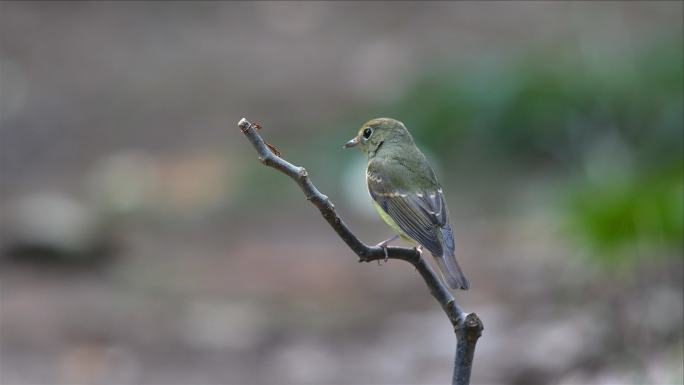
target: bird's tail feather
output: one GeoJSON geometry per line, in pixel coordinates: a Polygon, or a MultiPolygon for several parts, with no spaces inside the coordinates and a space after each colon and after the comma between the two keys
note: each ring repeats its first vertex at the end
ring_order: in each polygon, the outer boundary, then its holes
{"type": "Polygon", "coordinates": [[[469,282],[463,273],[455,258],[455,244],[451,228],[448,225],[440,230],[442,248],[441,255],[437,255],[433,254],[436,260],[443,278],[451,289],[457,289],[468,290],[470,286],[469,282]]]}
{"type": "Polygon", "coordinates": [[[451,289],[455,289],[468,290],[470,286],[469,282],[463,273],[454,256],[445,251],[442,256],[435,256],[440,271],[443,278],[451,289]]]}

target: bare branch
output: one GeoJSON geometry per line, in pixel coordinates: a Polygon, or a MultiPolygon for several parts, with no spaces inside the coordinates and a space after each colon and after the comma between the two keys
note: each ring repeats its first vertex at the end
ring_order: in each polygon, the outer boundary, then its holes
{"type": "Polygon", "coordinates": [[[483,329],[482,323],[475,313],[466,314],[461,310],[452,294],[425,260],[416,249],[389,247],[385,250],[377,246],[368,246],[357,238],[336,212],[334,206],[327,196],[321,193],[311,181],[307,171],[302,167],[295,166],[277,155],[271,150],[272,146],[265,142],[257,131],[257,126],[244,118],[239,121],[238,126],[256,150],[262,163],[279,171],[290,177],[293,181],[299,185],[307,199],[318,208],[324,218],[339,236],[359,258],[359,262],[370,262],[387,258],[406,261],[413,265],[420,274],[428,287],[432,295],[439,303],[452,324],[458,340],[452,381],[453,385],[465,385],[469,384],[473,358],[476,343],[483,329]]]}
{"type": "Polygon", "coordinates": [[[471,313],[466,315],[465,319],[455,329],[457,340],[457,345],[454,363],[454,367],[452,381],[452,385],[469,385],[476,344],[483,330],[483,323],[475,313],[471,313]]]}

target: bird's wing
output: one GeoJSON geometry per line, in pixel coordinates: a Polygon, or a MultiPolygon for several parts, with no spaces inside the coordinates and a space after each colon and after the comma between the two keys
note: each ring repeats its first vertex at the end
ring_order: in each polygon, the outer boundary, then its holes
{"type": "MultiPolygon", "coordinates": [[[[368,167],[367,174],[368,188],[371,196],[407,235],[422,245],[434,255],[443,255],[443,245],[453,255],[453,238],[445,239],[443,232],[451,233],[448,223],[448,216],[442,190],[437,183],[419,183],[420,187],[412,186],[408,181],[410,171],[402,168],[401,164],[392,165],[385,162],[371,162],[368,167]],[[392,171],[391,167],[397,168],[392,171]],[[442,242],[440,238],[446,242],[442,242]]],[[[430,173],[429,177],[433,178],[434,174],[430,173]]]]}

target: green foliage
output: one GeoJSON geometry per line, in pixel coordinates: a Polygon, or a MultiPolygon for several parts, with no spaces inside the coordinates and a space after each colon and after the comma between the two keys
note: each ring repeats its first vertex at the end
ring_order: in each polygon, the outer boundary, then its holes
{"type": "Polygon", "coordinates": [[[645,247],[681,251],[684,231],[684,208],[683,204],[684,190],[682,179],[683,170],[681,161],[669,168],[650,172],[644,171],[626,180],[605,179],[591,183],[584,183],[569,192],[568,206],[566,211],[571,231],[586,241],[592,248],[599,261],[612,265],[627,261],[645,247]]]}

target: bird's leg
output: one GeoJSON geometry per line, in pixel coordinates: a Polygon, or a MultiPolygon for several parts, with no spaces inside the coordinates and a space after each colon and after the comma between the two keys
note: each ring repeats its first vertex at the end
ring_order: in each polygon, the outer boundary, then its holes
{"type": "Polygon", "coordinates": [[[399,235],[396,235],[388,239],[377,244],[376,247],[380,247],[383,248],[385,256],[385,262],[387,262],[389,258],[388,256],[387,247],[389,243],[399,238],[399,235]]]}
{"type": "MultiPolygon", "coordinates": [[[[420,258],[422,258],[422,254],[423,246],[419,244],[413,248],[415,251],[419,253],[420,258]]],[[[415,268],[416,271],[419,271],[417,270],[419,269],[415,268]]]]}

